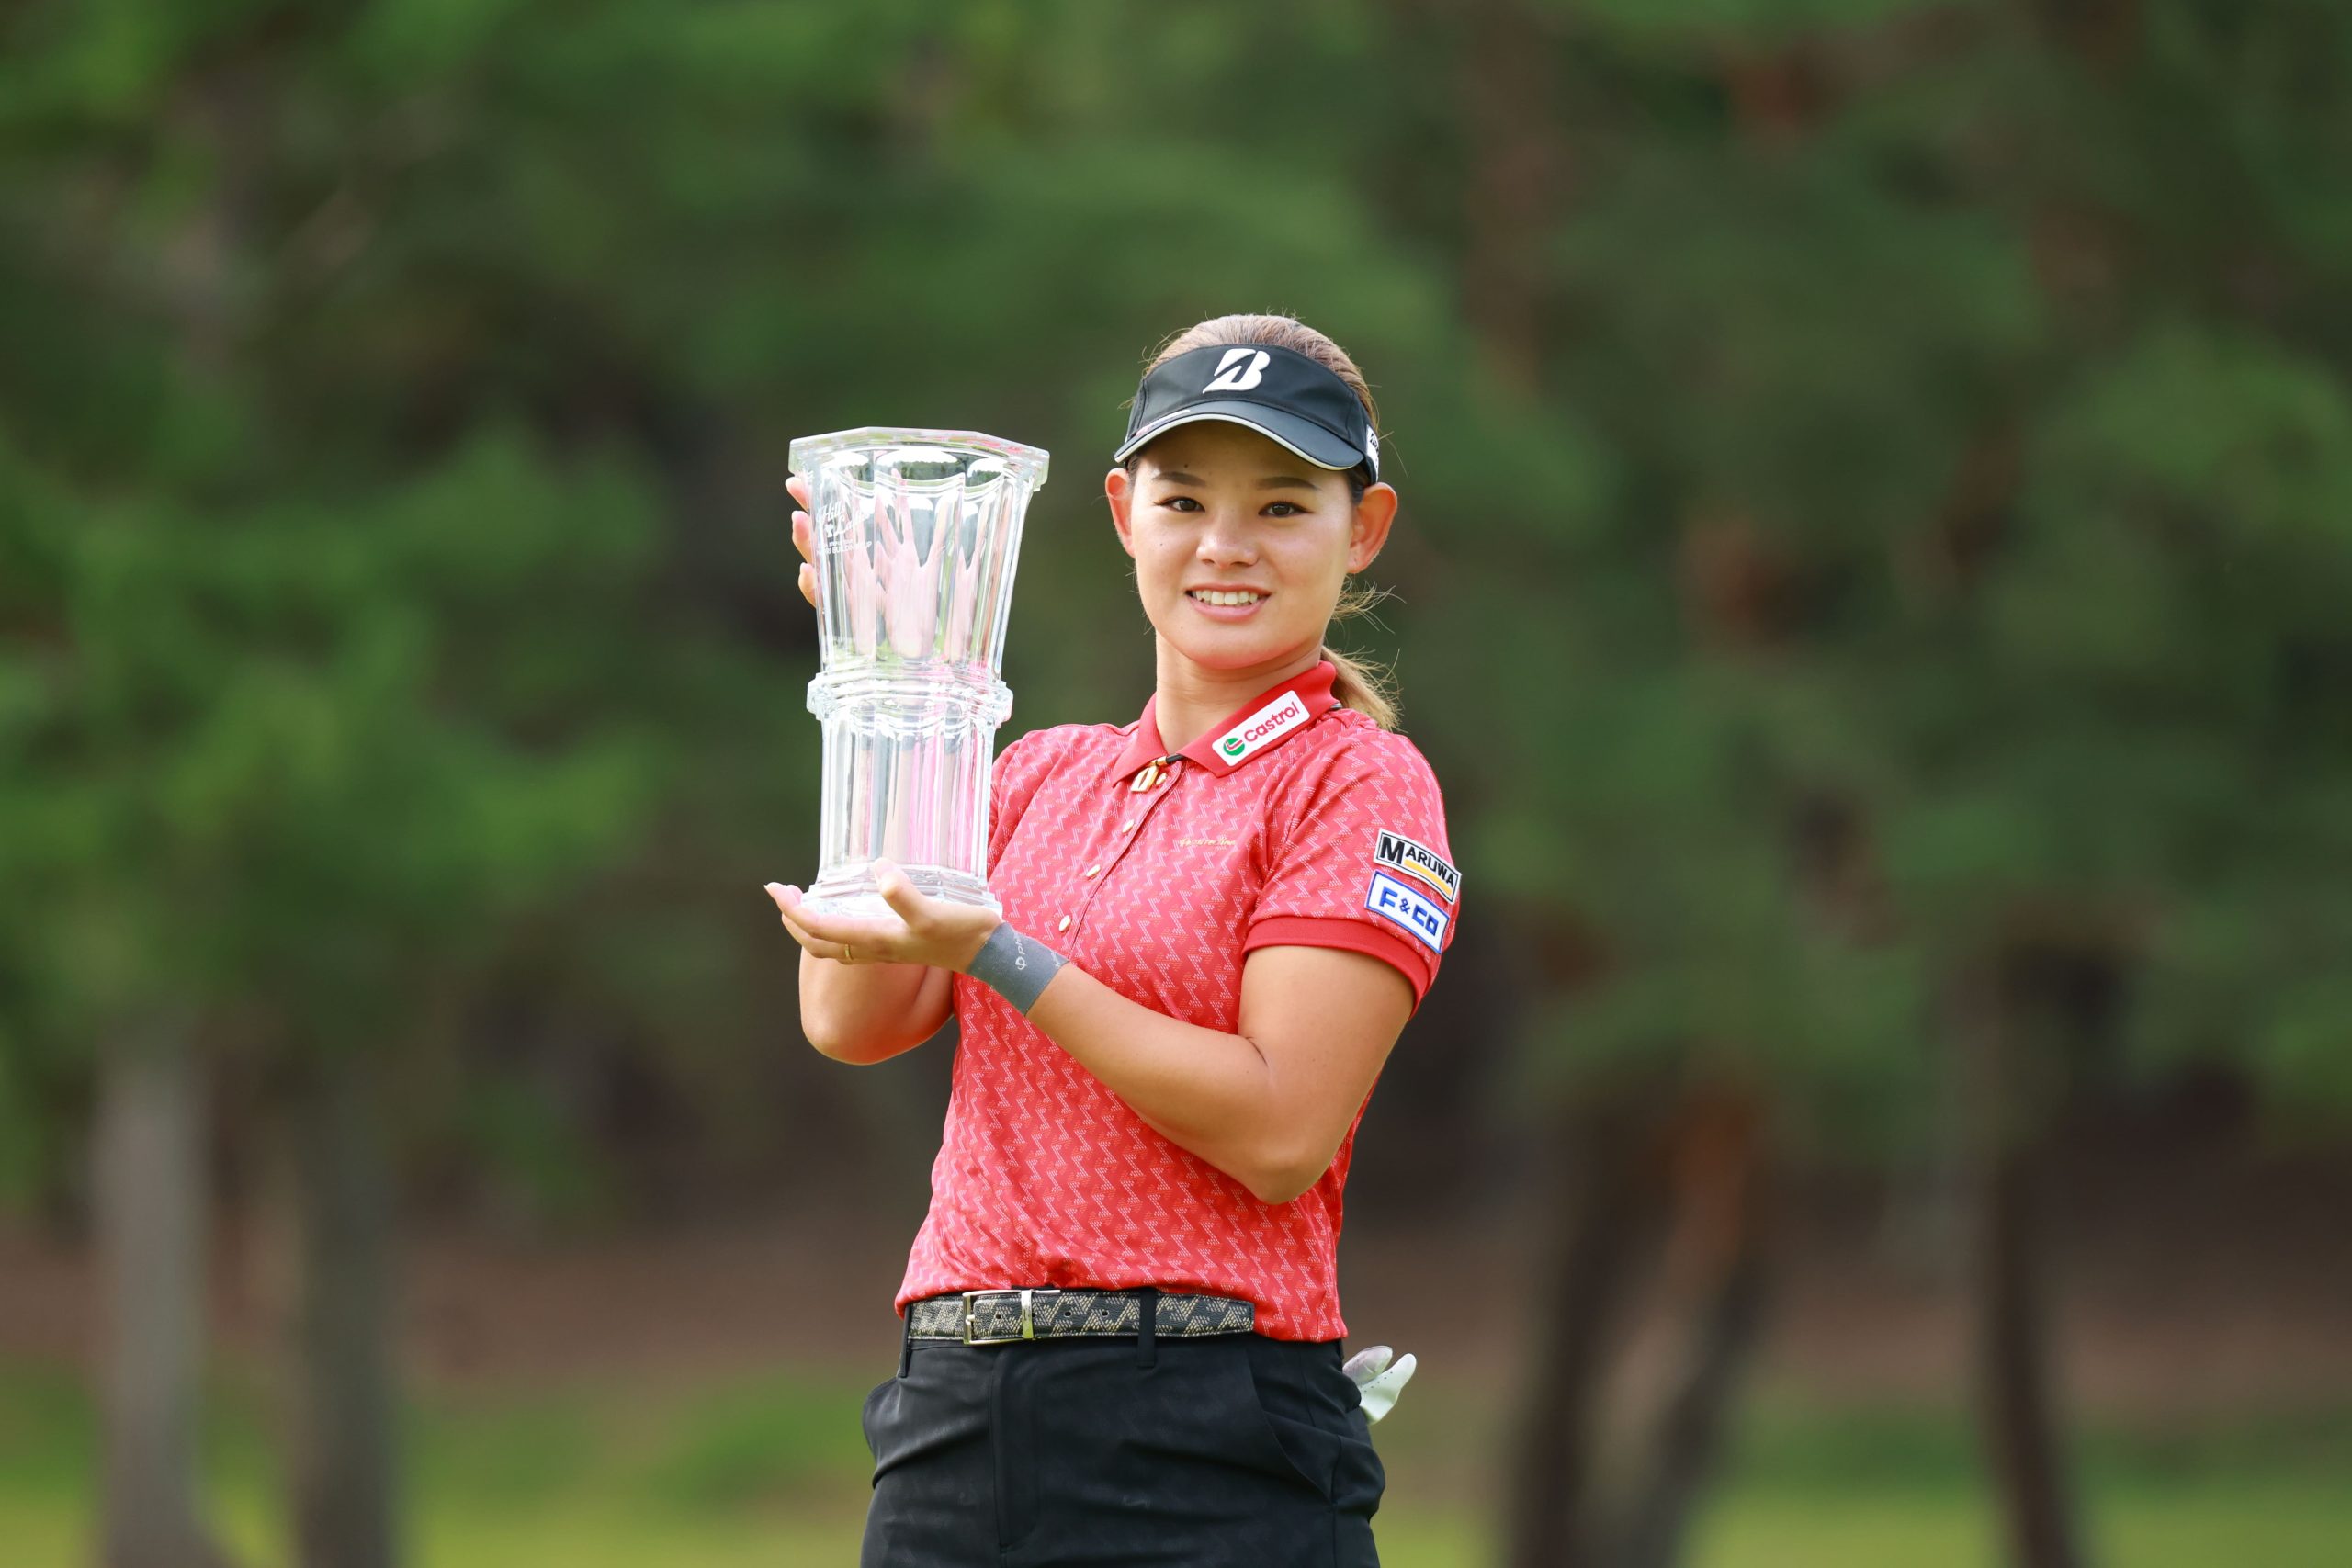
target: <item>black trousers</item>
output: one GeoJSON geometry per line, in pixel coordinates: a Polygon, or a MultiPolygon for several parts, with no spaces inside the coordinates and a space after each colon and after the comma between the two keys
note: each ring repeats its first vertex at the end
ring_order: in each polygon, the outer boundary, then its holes
{"type": "Polygon", "coordinates": [[[1284,1341],[1252,1334],[1180,1338],[1077,1337],[978,1346],[916,1340],[901,1357],[902,1370],[867,1395],[862,1426],[876,1463],[860,1568],[1377,1568],[1371,1525],[1385,1480],[1338,1342],[1284,1341]]]}

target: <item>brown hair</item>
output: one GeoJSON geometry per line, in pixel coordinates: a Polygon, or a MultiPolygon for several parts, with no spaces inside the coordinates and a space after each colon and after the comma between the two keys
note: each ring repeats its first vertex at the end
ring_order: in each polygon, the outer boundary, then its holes
{"type": "MultiPolygon", "coordinates": [[[[1363,405],[1372,429],[1378,432],[1378,410],[1364,377],[1351,356],[1328,336],[1287,315],[1230,314],[1208,320],[1175,333],[1153,353],[1145,373],[1180,355],[1208,346],[1251,345],[1279,346],[1309,356],[1340,377],[1363,405]]],[[[1384,729],[1395,729],[1399,715],[1392,671],[1374,661],[1337,650],[1326,640],[1320,653],[1337,668],[1334,694],[1340,704],[1368,715],[1384,729]]],[[[1330,618],[1333,623],[1371,611],[1388,592],[1351,583],[1344,586],[1330,618]]],[[[1367,478],[1360,467],[1347,474],[1351,502],[1362,501],[1367,478]]]]}

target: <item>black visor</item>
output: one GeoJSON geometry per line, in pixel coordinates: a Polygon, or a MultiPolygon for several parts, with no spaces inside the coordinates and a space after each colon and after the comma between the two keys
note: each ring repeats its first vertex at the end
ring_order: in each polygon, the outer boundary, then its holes
{"type": "Polygon", "coordinates": [[[1126,434],[1113,459],[1123,463],[1153,438],[1177,426],[1204,420],[1233,422],[1257,431],[1307,461],[1327,469],[1345,470],[1363,466],[1374,481],[1379,478],[1378,442],[1361,400],[1339,376],[1308,355],[1272,344],[1210,345],[1178,355],[1148,373],[1137,389],[1126,434]]]}

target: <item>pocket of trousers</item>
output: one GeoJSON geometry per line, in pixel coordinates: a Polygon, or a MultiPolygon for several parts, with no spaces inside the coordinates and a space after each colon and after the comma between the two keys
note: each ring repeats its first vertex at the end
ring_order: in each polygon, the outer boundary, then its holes
{"type": "Polygon", "coordinates": [[[879,1451],[875,1434],[875,1417],[877,1402],[899,1380],[895,1373],[872,1389],[865,1398],[861,1410],[861,1431],[871,1459],[878,1463],[879,1451]]]}
{"type": "Polygon", "coordinates": [[[965,1360],[951,1348],[917,1352],[908,1376],[887,1379],[867,1395],[862,1413],[862,1427],[874,1460],[876,1484],[902,1466],[916,1466],[928,1472],[964,1462],[959,1457],[986,1445],[989,1418],[986,1365],[965,1360]]]}
{"type": "Polygon", "coordinates": [[[1268,1435],[1301,1479],[1334,1507],[1368,1516],[1376,1511],[1386,1479],[1354,1389],[1333,1351],[1326,1347],[1252,1337],[1236,1337],[1250,1395],[1268,1435]]]}

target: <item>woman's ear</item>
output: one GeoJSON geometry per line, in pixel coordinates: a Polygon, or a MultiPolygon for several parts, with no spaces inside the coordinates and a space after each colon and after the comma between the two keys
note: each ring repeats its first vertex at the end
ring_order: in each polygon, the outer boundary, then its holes
{"type": "Polygon", "coordinates": [[[1105,475],[1104,491],[1115,528],[1124,549],[1132,558],[1135,554],[1130,515],[1135,491],[1134,476],[1122,467],[1114,466],[1105,475]]]}
{"type": "Polygon", "coordinates": [[[1399,497],[1394,487],[1384,482],[1369,486],[1354,507],[1347,570],[1351,574],[1368,567],[1383,549],[1399,506],[1399,497]]]}

